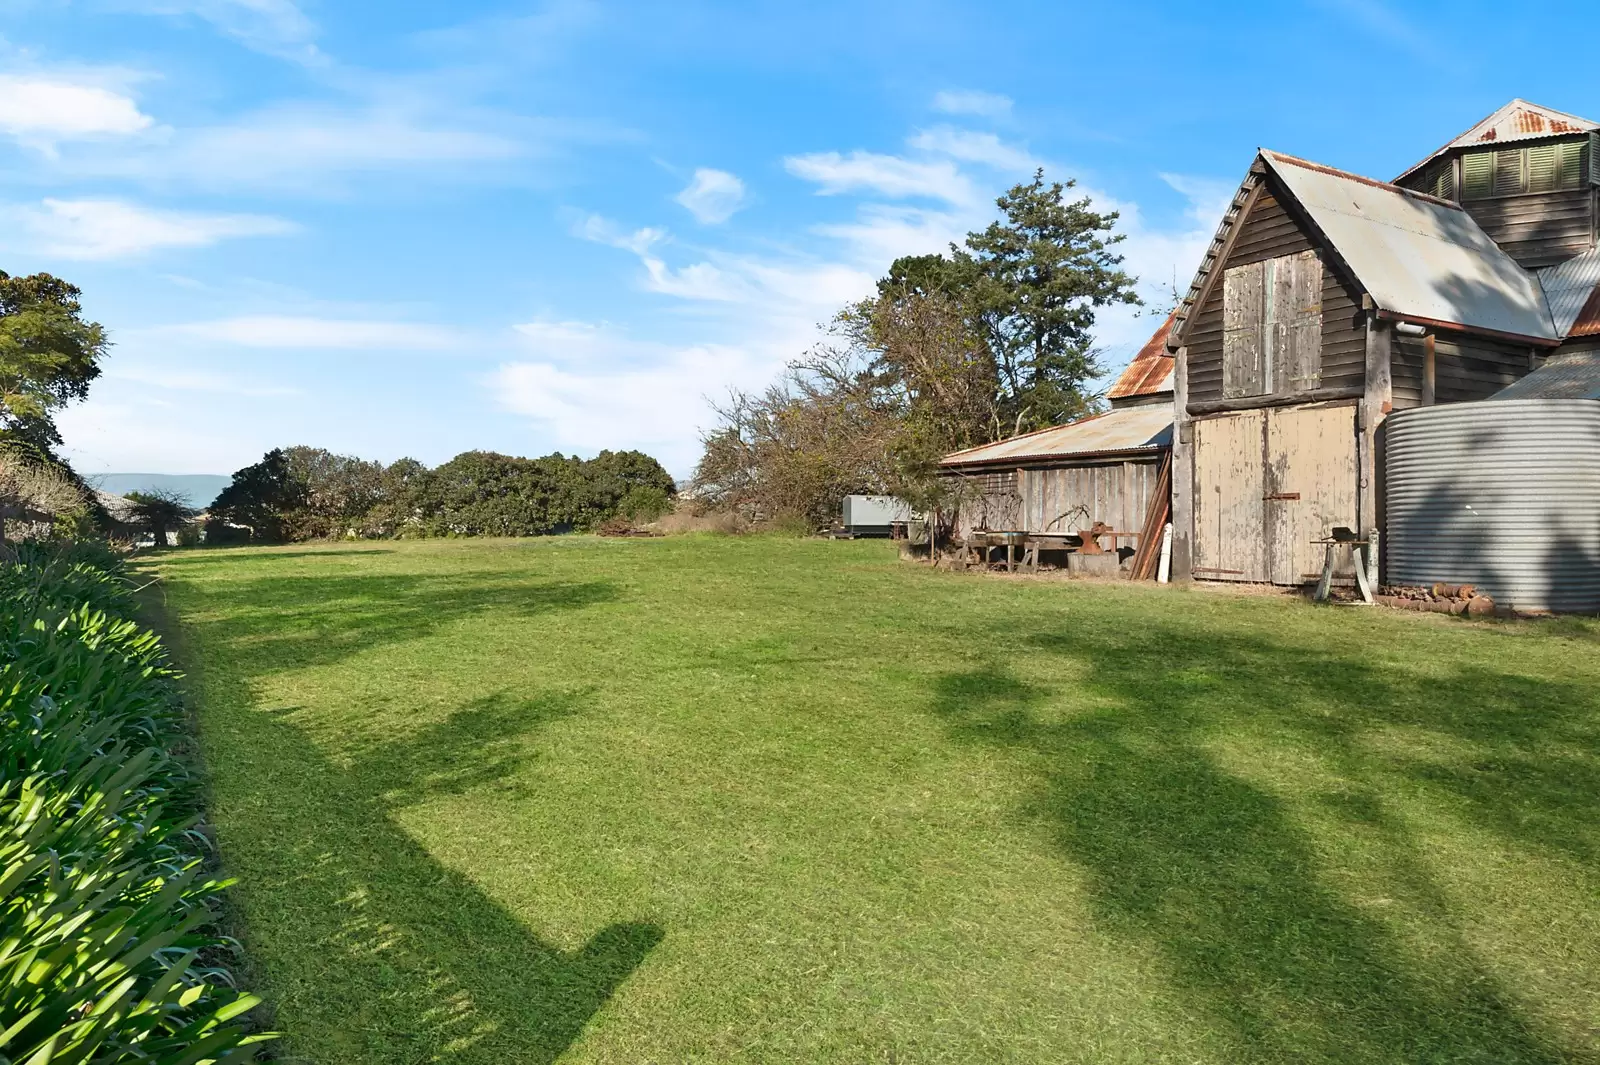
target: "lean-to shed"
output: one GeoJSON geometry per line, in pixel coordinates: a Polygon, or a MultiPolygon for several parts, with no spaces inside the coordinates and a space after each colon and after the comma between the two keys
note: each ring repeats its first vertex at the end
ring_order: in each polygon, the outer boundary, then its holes
{"type": "Polygon", "coordinates": [[[947,455],[940,463],[944,476],[962,480],[964,490],[955,523],[955,535],[964,538],[974,530],[1075,533],[1099,521],[1119,531],[1141,529],[1158,483],[1160,463],[1171,446],[1173,418],[1173,360],[1165,348],[1172,321],[1170,317],[1141,349],[1107,394],[1112,409],[1080,420],[947,455]]]}

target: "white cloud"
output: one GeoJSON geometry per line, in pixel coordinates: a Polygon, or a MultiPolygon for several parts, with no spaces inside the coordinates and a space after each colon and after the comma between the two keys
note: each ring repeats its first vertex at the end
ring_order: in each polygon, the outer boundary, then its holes
{"type": "Polygon", "coordinates": [[[1032,171],[1042,164],[1023,148],[1003,142],[993,133],[955,129],[947,126],[919,132],[908,141],[910,146],[921,151],[943,155],[965,162],[973,162],[1001,170],[1018,171],[1032,171]]]}
{"type": "Polygon", "coordinates": [[[314,43],[318,27],[292,0],[124,0],[118,7],[152,15],[199,17],[212,25],[220,32],[254,50],[282,58],[309,63],[320,63],[326,60],[314,43]]]}
{"type": "Polygon", "coordinates": [[[153,119],[140,111],[132,97],[102,86],[52,77],[9,74],[0,76],[0,132],[44,147],[60,140],[99,136],[118,136],[138,133],[151,127],[153,119]]]}
{"type": "Polygon", "coordinates": [[[397,108],[353,112],[335,107],[301,105],[261,111],[235,124],[202,129],[184,136],[165,150],[147,155],[132,163],[132,171],[215,186],[297,187],[318,188],[328,176],[388,170],[398,165],[439,166],[507,160],[523,154],[523,146],[507,135],[430,123],[423,117],[397,108]]]}
{"type": "Polygon", "coordinates": [[[620,248],[642,256],[653,246],[665,240],[667,235],[665,230],[657,227],[645,227],[626,232],[614,222],[597,214],[589,214],[580,218],[572,229],[573,235],[585,240],[620,248]]]}
{"type": "Polygon", "coordinates": [[[695,169],[692,182],[675,197],[700,223],[717,224],[724,222],[743,206],[746,192],[743,182],[732,173],[710,168],[695,169]]]}
{"type": "Polygon", "coordinates": [[[834,195],[857,191],[870,191],[893,198],[927,197],[959,204],[974,202],[978,198],[971,180],[948,160],[923,161],[857,150],[845,155],[838,152],[827,152],[787,157],[784,162],[787,170],[795,176],[819,185],[818,195],[834,195]]]}
{"type": "Polygon", "coordinates": [[[938,92],[934,98],[933,105],[936,110],[949,114],[972,115],[987,117],[1000,117],[1010,113],[1014,103],[1008,96],[980,91],[947,90],[938,92]]]}
{"type": "Polygon", "coordinates": [[[169,369],[119,361],[108,365],[105,376],[109,379],[130,381],[160,389],[248,397],[284,397],[302,394],[300,389],[281,385],[267,385],[212,371],[189,369],[169,369]]]}
{"type": "Polygon", "coordinates": [[[1238,189],[1238,184],[1233,181],[1162,172],[1161,179],[1189,201],[1186,216],[1198,224],[1215,229],[1228,209],[1238,189]]]}
{"type": "Polygon", "coordinates": [[[355,186],[349,179],[373,175],[393,177],[402,171],[480,180],[495,173],[494,166],[554,150],[554,145],[580,136],[580,132],[561,123],[439,107],[425,101],[393,99],[380,104],[300,103],[275,105],[249,113],[227,123],[179,129],[157,128],[119,143],[85,143],[61,148],[41,174],[46,179],[115,179],[136,181],[163,188],[179,187],[231,193],[260,190],[321,195],[338,194],[355,186]]]}
{"type": "Polygon", "coordinates": [[[460,346],[464,338],[456,331],[435,325],[395,321],[339,319],[308,316],[257,315],[165,326],[148,331],[250,348],[354,350],[443,350],[460,346]]]}
{"type": "Polygon", "coordinates": [[[635,339],[609,325],[569,321],[537,321],[515,326],[526,347],[526,357],[502,364],[485,382],[500,408],[539,422],[553,435],[555,447],[582,452],[635,447],[648,451],[675,473],[686,474],[698,459],[698,441],[693,431],[711,422],[710,400],[725,393],[730,386],[753,388],[765,384],[782,359],[766,346],[700,344],[679,347],[635,339]]]}
{"type": "Polygon", "coordinates": [[[38,204],[0,209],[0,217],[10,224],[0,234],[0,247],[80,260],[104,260],[137,256],[162,248],[207,246],[228,238],[279,235],[296,231],[296,225],[282,219],[250,214],[216,214],[152,209],[116,200],[69,200],[47,199],[38,204]]]}

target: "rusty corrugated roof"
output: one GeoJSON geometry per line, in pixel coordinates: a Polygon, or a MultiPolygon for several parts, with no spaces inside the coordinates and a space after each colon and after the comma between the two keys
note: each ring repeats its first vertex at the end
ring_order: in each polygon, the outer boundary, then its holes
{"type": "Polygon", "coordinates": [[[1115,400],[1173,392],[1172,376],[1175,360],[1166,350],[1166,344],[1174,323],[1176,312],[1172,312],[1151,338],[1144,344],[1107,394],[1108,398],[1115,400]]]}
{"type": "Polygon", "coordinates": [[[1119,409],[1081,419],[1068,425],[1049,428],[950,454],[941,459],[940,466],[947,468],[987,465],[1023,465],[1034,462],[1152,450],[1171,446],[1173,410],[1167,403],[1119,409]]]}
{"type": "Polygon", "coordinates": [[[1570,134],[1585,133],[1600,130],[1600,124],[1520,99],[1514,99],[1395,178],[1399,182],[1450,150],[1570,134]]]}
{"type": "Polygon", "coordinates": [[[1600,335],[1600,286],[1591,292],[1566,335],[1573,337],[1586,337],[1600,335]]]}

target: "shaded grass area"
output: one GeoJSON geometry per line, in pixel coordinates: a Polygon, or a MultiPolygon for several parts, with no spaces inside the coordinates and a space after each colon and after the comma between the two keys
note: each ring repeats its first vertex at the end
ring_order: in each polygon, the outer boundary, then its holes
{"type": "Polygon", "coordinates": [[[1018,1061],[1600,1062],[1600,716],[1594,622],[1476,623],[1194,591],[941,575],[897,562],[883,544],[712,538],[625,542],[567,538],[183,553],[159,561],[196,670],[222,853],[240,888],[247,938],[295,1060],[342,1062],[1018,1061]]]}

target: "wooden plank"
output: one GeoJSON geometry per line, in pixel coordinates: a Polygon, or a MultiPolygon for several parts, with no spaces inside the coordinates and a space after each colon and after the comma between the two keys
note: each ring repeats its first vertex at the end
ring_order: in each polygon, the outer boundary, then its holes
{"type": "Polygon", "coordinates": [[[1194,569],[1195,573],[1249,581],[1267,581],[1263,531],[1263,471],[1262,452],[1265,415],[1263,411],[1248,411],[1194,422],[1194,569]]]}
{"type": "Polygon", "coordinates": [[[1264,525],[1271,582],[1284,585],[1301,584],[1304,574],[1319,572],[1320,552],[1312,541],[1328,537],[1335,526],[1358,528],[1358,463],[1354,405],[1283,408],[1268,412],[1266,454],[1264,525]]]}
{"type": "Polygon", "coordinates": [[[1262,327],[1266,312],[1266,263],[1258,262],[1228,268],[1224,275],[1223,393],[1225,398],[1236,398],[1261,394],[1264,390],[1262,327]]]}

